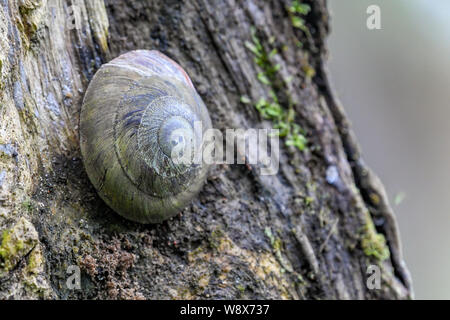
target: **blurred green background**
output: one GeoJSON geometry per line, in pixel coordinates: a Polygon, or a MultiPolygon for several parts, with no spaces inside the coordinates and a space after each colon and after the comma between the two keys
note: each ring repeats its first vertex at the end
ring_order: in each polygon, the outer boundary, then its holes
{"type": "Polygon", "coordinates": [[[328,40],[330,52],[330,68],[334,85],[352,123],[362,148],[365,160],[384,182],[392,205],[398,218],[406,262],[412,274],[416,299],[450,299],[450,97],[450,0],[329,0],[332,17],[332,33],[328,40]],[[375,4],[381,8],[381,30],[368,30],[366,26],[367,6],[375,4]]]}

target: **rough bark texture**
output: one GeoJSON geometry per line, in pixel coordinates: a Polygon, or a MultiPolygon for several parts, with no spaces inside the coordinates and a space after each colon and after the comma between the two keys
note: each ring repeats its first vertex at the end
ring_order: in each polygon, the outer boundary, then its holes
{"type": "Polygon", "coordinates": [[[402,259],[396,224],[381,184],[361,160],[359,150],[342,108],[332,93],[324,65],[327,53],[324,42],[329,30],[326,0],[303,1],[311,6],[304,30],[293,26],[290,0],[272,1],[240,0],[93,0],[0,0],[0,68],[1,72],[0,139],[0,298],[65,298],[152,299],[207,298],[334,299],[409,298],[412,292],[409,276],[402,259]],[[79,149],[78,122],[83,95],[92,76],[103,62],[131,49],[157,49],[180,63],[189,74],[208,108],[215,128],[267,128],[274,124],[263,119],[252,105],[240,102],[243,95],[254,103],[274,90],[283,108],[294,107],[296,121],[305,132],[309,147],[303,151],[281,144],[280,171],[274,176],[260,176],[257,167],[250,165],[218,165],[214,167],[200,195],[177,217],[158,225],[140,225],[123,220],[100,200],[85,174],[79,149]],[[272,88],[257,79],[261,70],[245,43],[252,40],[252,27],[266,52],[279,49],[269,62],[281,67],[273,76],[272,88]],[[382,277],[381,290],[369,290],[366,286],[367,266],[380,265],[382,277]],[[80,266],[82,273],[81,291],[67,288],[67,268],[72,265],[80,266]],[[72,11],[76,20],[76,29],[69,24],[72,11]]]}

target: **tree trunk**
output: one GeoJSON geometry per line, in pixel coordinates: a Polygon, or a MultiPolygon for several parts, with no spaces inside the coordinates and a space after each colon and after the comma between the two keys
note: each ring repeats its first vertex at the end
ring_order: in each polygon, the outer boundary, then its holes
{"type": "Polygon", "coordinates": [[[0,10],[1,121],[0,126],[0,229],[3,233],[0,248],[0,298],[205,299],[209,298],[290,299],[396,299],[412,297],[410,278],[402,259],[396,223],[382,185],[364,163],[347,119],[329,84],[325,66],[327,53],[324,41],[330,28],[326,0],[304,0],[311,10],[304,6],[296,11],[294,1],[220,0],[71,0],[2,0],[0,10]],[[306,147],[287,145],[288,137],[280,138],[280,165],[277,175],[261,176],[256,165],[214,165],[199,196],[177,217],[157,225],[141,225],[124,220],[103,203],[90,183],[84,170],[79,148],[78,123],[83,95],[91,78],[102,63],[132,49],[157,49],[172,58],[185,68],[208,108],[215,128],[269,128],[276,124],[269,119],[264,119],[254,105],[262,101],[279,104],[289,114],[288,125],[298,124],[302,131],[291,135],[306,140],[306,147]],[[370,264],[381,269],[381,289],[371,289],[367,286],[370,264]],[[74,288],[68,280],[79,266],[81,272],[81,288],[74,288]]]}

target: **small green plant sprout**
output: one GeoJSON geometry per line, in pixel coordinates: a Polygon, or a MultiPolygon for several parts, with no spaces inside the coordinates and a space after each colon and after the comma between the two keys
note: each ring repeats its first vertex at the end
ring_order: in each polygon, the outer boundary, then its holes
{"type": "Polygon", "coordinates": [[[251,33],[252,42],[246,41],[245,46],[255,55],[254,60],[255,64],[259,66],[261,70],[258,74],[258,80],[262,83],[270,86],[274,80],[277,72],[280,68],[280,65],[277,64],[273,65],[271,60],[277,53],[277,49],[275,48],[269,53],[266,52],[259,39],[256,35],[256,30],[252,26],[251,33]]]}
{"type": "Polygon", "coordinates": [[[297,147],[300,150],[304,150],[306,147],[307,141],[305,137],[300,132],[300,128],[296,123],[292,124],[293,129],[289,136],[288,136],[286,141],[286,145],[291,146],[297,147]]]}
{"type": "Polygon", "coordinates": [[[242,102],[240,103],[246,104],[250,104],[251,102],[251,100],[246,96],[241,96],[240,101],[242,102]]]}
{"type": "Polygon", "coordinates": [[[290,14],[293,27],[296,28],[300,29],[306,32],[308,31],[303,16],[305,16],[309,13],[311,9],[309,5],[308,4],[304,4],[297,0],[293,0],[291,6],[287,9],[290,14]]]}
{"type": "Polygon", "coordinates": [[[300,3],[298,0],[293,0],[293,1],[289,10],[292,13],[296,13],[302,15],[307,15],[310,11],[311,9],[309,5],[307,4],[300,3]]]}
{"type": "Polygon", "coordinates": [[[303,73],[304,72],[307,79],[311,79],[315,76],[316,72],[314,68],[307,62],[302,66],[303,73]]]}
{"type": "Polygon", "coordinates": [[[28,197],[27,199],[23,201],[21,205],[24,210],[28,212],[31,212],[33,209],[33,203],[28,197]]]}
{"type": "Polygon", "coordinates": [[[258,110],[261,115],[264,119],[268,119],[273,121],[277,121],[277,122],[282,120],[284,116],[284,110],[283,110],[278,102],[278,100],[275,95],[271,95],[272,97],[272,102],[268,101],[264,98],[259,99],[257,103],[255,105],[256,110],[258,110]]]}
{"type": "MultiPolygon", "coordinates": [[[[269,54],[264,48],[261,42],[256,35],[256,31],[252,27],[251,34],[252,42],[246,42],[245,45],[254,55],[254,62],[261,70],[257,76],[258,80],[263,84],[270,87],[269,96],[260,98],[254,105],[255,109],[258,111],[262,118],[272,121],[274,129],[278,129],[278,136],[286,138],[285,144],[288,146],[293,146],[302,151],[306,148],[307,141],[301,131],[299,125],[295,123],[295,111],[291,104],[287,110],[282,107],[275,90],[280,90],[276,84],[276,75],[280,68],[278,64],[274,65],[271,60],[277,53],[277,49],[272,49],[269,54]]],[[[250,104],[250,99],[243,95],[240,100],[243,104],[250,104]]]]}

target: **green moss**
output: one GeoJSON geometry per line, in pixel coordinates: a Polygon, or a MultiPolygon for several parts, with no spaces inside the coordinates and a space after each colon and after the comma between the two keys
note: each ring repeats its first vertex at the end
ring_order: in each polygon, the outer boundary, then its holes
{"type": "Polygon", "coordinates": [[[30,6],[23,5],[19,6],[19,12],[22,17],[25,18],[30,15],[30,13],[34,10],[34,6],[30,6]]]}
{"type": "Polygon", "coordinates": [[[304,71],[306,78],[310,79],[314,77],[316,73],[315,69],[308,63],[304,63],[306,64],[302,65],[302,70],[304,71]]]}
{"type": "Polygon", "coordinates": [[[388,248],[386,244],[386,240],[384,235],[377,233],[374,225],[370,217],[368,217],[366,225],[365,225],[361,241],[361,246],[365,255],[370,256],[368,257],[373,257],[380,261],[383,261],[389,258],[390,253],[388,248]]]}
{"type": "Polygon", "coordinates": [[[35,15],[35,11],[43,4],[40,0],[35,1],[27,1],[20,5],[19,4],[19,8],[20,20],[17,21],[17,26],[22,35],[22,41],[26,49],[30,49],[30,41],[36,33],[38,28],[38,19],[39,19],[38,15],[35,15]]]}
{"type": "Polygon", "coordinates": [[[200,246],[194,250],[190,252],[188,257],[190,261],[193,261],[197,259],[203,252],[204,254],[204,247],[200,246]]]}
{"type": "MultiPolygon", "coordinates": [[[[293,105],[290,102],[287,109],[282,107],[276,92],[281,89],[279,84],[277,84],[277,73],[281,65],[271,63],[272,58],[277,54],[277,49],[272,49],[269,54],[264,48],[261,42],[257,36],[254,28],[252,28],[252,42],[247,41],[245,45],[254,55],[254,62],[261,70],[257,76],[258,80],[263,84],[269,87],[269,97],[260,99],[253,105],[260,114],[262,118],[273,121],[274,129],[279,129],[279,137],[285,137],[285,145],[295,147],[302,151],[306,148],[307,141],[299,125],[295,123],[295,113],[293,105]]],[[[241,102],[245,104],[250,104],[250,99],[246,97],[241,97],[241,102]]]]}
{"type": "Polygon", "coordinates": [[[39,268],[41,267],[43,262],[42,260],[42,256],[40,252],[37,250],[35,249],[30,253],[28,261],[27,268],[28,273],[32,274],[36,274],[39,272],[39,268]]]}
{"type": "Polygon", "coordinates": [[[311,9],[309,5],[307,4],[300,3],[300,1],[296,0],[294,0],[289,8],[289,11],[294,14],[305,15],[307,15],[310,11],[311,9]]]}
{"type": "Polygon", "coordinates": [[[265,233],[268,238],[273,249],[276,253],[280,252],[282,248],[282,243],[281,239],[278,238],[273,235],[271,229],[268,227],[265,228],[265,233]]]}
{"type": "Polygon", "coordinates": [[[305,204],[308,208],[314,201],[314,198],[308,196],[308,197],[305,198],[305,204]]]}
{"type": "Polygon", "coordinates": [[[280,272],[282,273],[286,272],[293,273],[294,271],[292,267],[288,261],[284,258],[282,254],[283,244],[282,240],[279,238],[274,236],[270,228],[266,226],[265,231],[265,233],[269,240],[274,252],[276,258],[280,264],[281,268],[280,267],[280,272]]]}
{"type": "Polygon", "coordinates": [[[20,218],[18,222],[11,228],[3,231],[0,246],[0,271],[8,271],[15,267],[20,260],[33,250],[38,241],[38,235],[32,224],[24,218],[20,218]]]}
{"type": "Polygon", "coordinates": [[[22,209],[23,209],[28,212],[32,212],[32,211],[34,207],[33,202],[29,199],[27,199],[23,201],[21,205],[22,209]]]}
{"type": "Polygon", "coordinates": [[[3,264],[3,269],[8,272],[14,265],[14,259],[24,247],[24,241],[20,240],[15,241],[14,237],[12,237],[12,232],[9,230],[4,230],[2,236],[2,241],[0,247],[0,257],[3,264]]]}
{"type": "MultiPolygon", "coordinates": [[[[310,31],[306,25],[305,17],[311,12],[311,8],[308,4],[304,4],[297,0],[293,0],[291,4],[287,9],[293,27],[302,31],[306,34],[307,38],[311,39],[312,35],[311,35],[310,31]]],[[[314,77],[316,73],[315,69],[309,64],[307,54],[306,55],[306,59],[301,64],[301,68],[305,75],[306,79],[310,79],[314,77]]],[[[303,43],[300,39],[296,39],[296,46],[301,49],[303,48],[303,43]]]]}
{"type": "Polygon", "coordinates": [[[307,28],[305,24],[305,21],[303,17],[307,15],[310,11],[311,9],[309,5],[301,3],[301,2],[297,0],[293,0],[291,5],[288,9],[288,11],[290,15],[291,22],[293,27],[296,28],[300,29],[306,32],[307,28]]]}
{"type": "Polygon", "coordinates": [[[242,285],[237,285],[236,287],[239,293],[239,297],[242,297],[244,295],[245,291],[245,287],[242,285]]]}
{"type": "Polygon", "coordinates": [[[23,280],[23,282],[25,289],[29,292],[31,296],[35,296],[39,298],[40,299],[46,299],[50,298],[50,294],[48,288],[42,286],[37,282],[35,278],[31,277],[32,278],[27,278],[23,280]]]}
{"type": "Polygon", "coordinates": [[[218,250],[221,246],[222,242],[224,238],[224,233],[221,229],[217,229],[213,231],[212,231],[211,235],[209,238],[209,244],[212,249],[218,250]]]}
{"type": "Polygon", "coordinates": [[[265,119],[269,119],[274,121],[278,119],[283,115],[283,111],[277,100],[273,99],[273,92],[271,92],[272,100],[273,101],[268,101],[264,98],[262,98],[255,104],[255,108],[259,111],[260,115],[265,119]]]}
{"type": "Polygon", "coordinates": [[[251,102],[251,100],[246,96],[241,96],[240,100],[242,104],[243,103],[246,104],[250,104],[251,102]]]}
{"type": "Polygon", "coordinates": [[[259,66],[261,70],[258,74],[258,79],[263,83],[267,85],[271,85],[276,79],[276,72],[280,69],[280,65],[276,64],[275,65],[270,61],[277,53],[277,49],[273,49],[270,53],[267,53],[258,37],[256,35],[256,31],[253,27],[251,31],[252,42],[246,41],[245,45],[254,55],[254,62],[259,66]]]}

